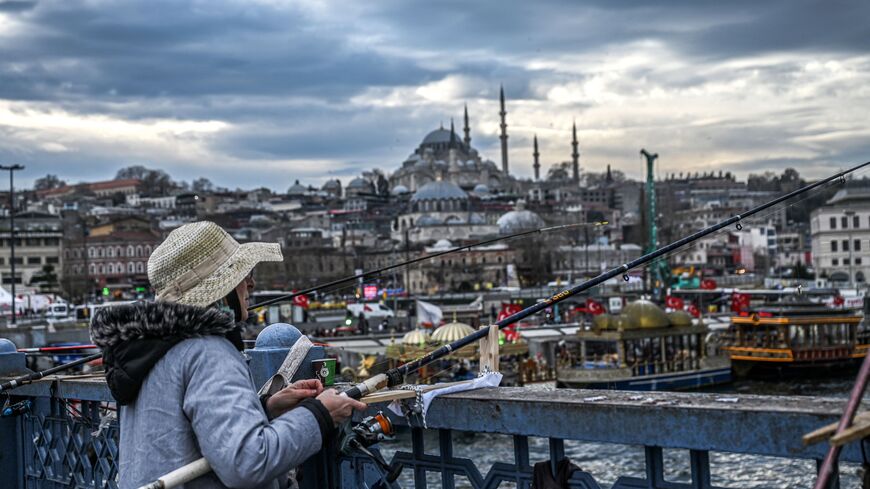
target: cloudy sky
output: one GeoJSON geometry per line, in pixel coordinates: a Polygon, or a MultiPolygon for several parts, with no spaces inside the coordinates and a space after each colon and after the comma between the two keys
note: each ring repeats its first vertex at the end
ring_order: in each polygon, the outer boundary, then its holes
{"type": "Polygon", "coordinates": [[[531,136],[538,134],[544,167],[570,158],[570,126],[577,120],[583,170],[600,171],[608,164],[638,178],[641,174],[640,147],[660,153],[661,172],[725,169],[741,174],[794,167],[812,178],[870,158],[870,3],[863,1],[668,1],[657,7],[646,1],[388,1],[369,2],[249,0],[124,0],[0,0],[0,162],[27,165],[19,176],[24,185],[49,172],[71,181],[111,178],[119,167],[137,164],[163,169],[179,180],[206,176],[222,186],[286,188],[296,179],[315,184],[329,177],[347,178],[372,167],[393,171],[429,131],[460,116],[466,103],[472,119],[472,141],[485,157],[499,161],[497,88],[503,83],[507,97],[511,170],[523,178],[531,175],[531,136]]]}

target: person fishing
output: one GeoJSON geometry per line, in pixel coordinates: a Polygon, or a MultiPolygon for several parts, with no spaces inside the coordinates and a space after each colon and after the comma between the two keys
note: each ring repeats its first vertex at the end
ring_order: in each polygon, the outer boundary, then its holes
{"type": "Polygon", "coordinates": [[[158,300],[103,308],[95,314],[90,325],[92,341],[103,349],[107,383],[119,406],[120,437],[119,488],[134,489],[204,456],[215,471],[184,486],[190,488],[240,487],[277,489],[286,486],[286,474],[319,450],[333,434],[335,425],[348,418],[354,409],[365,409],[365,404],[323,388],[318,380],[300,380],[263,401],[258,397],[243,354],[240,324],[247,319],[247,300],[253,286],[252,269],[260,262],[283,260],[278,243],[238,243],[225,231],[212,222],[197,222],[174,229],[148,260],[148,276],[158,300]]]}

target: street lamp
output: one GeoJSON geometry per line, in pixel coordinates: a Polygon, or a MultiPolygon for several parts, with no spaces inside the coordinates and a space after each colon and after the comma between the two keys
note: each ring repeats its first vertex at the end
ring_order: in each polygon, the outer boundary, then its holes
{"type": "Polygon", "coordinates": [[[24,166],[17,164],[9,166],[0,165],[0,170],[9,171],[10,187],[10,204],[9,208],[10,218],[10,248],[11,286],[12,305],[11,316],[11,324],[16,325],[16,301],[15,278],[15,240],[14,236],[15,232],[14,217],[15,212],[14,193],[14,178],[13,180],[14,171],[23,170],[24,166]]]}

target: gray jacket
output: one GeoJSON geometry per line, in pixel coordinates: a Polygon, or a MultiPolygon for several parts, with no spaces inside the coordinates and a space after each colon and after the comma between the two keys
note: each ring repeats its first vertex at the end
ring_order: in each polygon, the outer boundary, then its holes
{"type": "MultiPolygon", "coordinates": [[[[242,354],[222,334],[226,327],[203,328],[202,320],[213,321],[214,316],[192,317],[177,313],[177,307],[163,304],[163,315],[148,311],[115,311],[95,317],[92,323],[92,337],[107,344],[104,349],[114,393],[120,386],[126,390],[141,379],[138,391],[115,396],[135,399],[119,407],[120,439],[119,488],[134,489],[204,456],[215,471],[186,485],[185,489],[206,488],[285,488],[286,474],[320,449],[324,435],[329,432],[328,414],[320,403],[313,400],[271,421],[267,419],[242,354]],[[118,319],[111,314],[132,314],[139,322],[156,320],[175,322],[170,329],[151,326],[141,329],[151,333],[129,333],[130,317],[118,319]],[[189,338],[181,321],[199,320],[196,333],[189,338]],[[143,373],[140,364],[154,363],[143,373]],[[153,352],[161,350],[163,354],[155,361],[153,352]],[[110,331],[112,327],[124,330],[120,334],[110,331]],[[154,330],[173,334],[161,337],[154,330]],[[106,336],[120,340],[106,340],[106,336]]],[[[141,304],[134,307],[148,307],[154,304],[141,304]]]]}

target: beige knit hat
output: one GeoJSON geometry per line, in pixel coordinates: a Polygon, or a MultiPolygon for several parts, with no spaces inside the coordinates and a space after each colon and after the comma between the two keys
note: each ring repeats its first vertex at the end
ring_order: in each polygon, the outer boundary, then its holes
{"type": "Polygon", "coordinates": [[[224,297],[240,283],[260,261],[283,261],[280,244],[274,243],[252,243],[240,244],[219,226],[211,222],[203,221],[185,225],[173,230],[164,241],[155,249],[148,262],[148,277],[158,300],[205,307],[224,297]]]}

